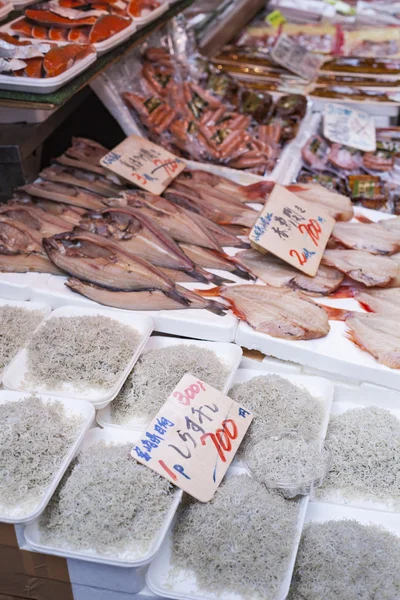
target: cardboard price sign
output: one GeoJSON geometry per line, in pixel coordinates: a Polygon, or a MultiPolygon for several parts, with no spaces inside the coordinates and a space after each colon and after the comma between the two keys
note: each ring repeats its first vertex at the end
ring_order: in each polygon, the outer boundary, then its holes
{"type": "Polygon", "coordinates": [[[281,34],[272,49],[271,53],[271,57],[274,61],[306,80],[310,81],[315,78],[323,61],[323,58],[309,51],[304,47],[290,39],[287,35],[281,34]]]}
{"type": "Polygon", "coordinates": [[[250,242],[257,249],[262,252],[268,251],[310,276],[314,276],[318,269],[325,248],[336,221],[317,206],[300,198],[280,185],[276,184],[250,233],[250,242]]]}
{"type": "Polygon", "coordinates": [[[376,152],[376,132],[375,123],[373,117],[364,111],[357,110],[338,104],[330,103],[325,107],[324,114],[324,127],[323,132],[325,137],[331,141],[364,151],[369,152],[376,152]]]}
{"type": "Polygon", "coordinates": [[[202,502],[206,502],[212,499],[230,464],[253,418],[253,414],[219,391],[190,374],[185,374],[131,452],[132,457],[152,469],[175,485],[202,502]]]}
{"type": "Polygon", "coordinates": [[[177,175],[182,172],[186,165],[184,161],[161,147],[139,136],[133,134],[127,138],[99,161],[102,166],[142,188],[156,195],[160,195],[177,175]]]}

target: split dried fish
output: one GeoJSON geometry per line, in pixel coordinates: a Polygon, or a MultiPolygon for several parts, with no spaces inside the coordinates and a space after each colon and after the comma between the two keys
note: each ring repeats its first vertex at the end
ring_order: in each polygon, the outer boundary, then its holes
{"type": "Polygon", "coordinates": [[[397,315],[364,314],[354,315],[347,319],[346,323],[350,330],[346,335],[347,337],[363,350],[369,353],[380,363],[392,368],[396,369],[400,368],[400,321],[397,315]]]}
{"type": "Polygon", "coordinates": [[[375,286],[384,287],[391,283],[397,276],[398,268],[396,261],[387,256],[377,256],[361,250],[334,250],[326,249],[322,258],[322,264],[333,267],[343,272],[350,278],[365,284],[368,288],[375,286]]]}
{"type": "Polygon", "coordinates": [[[381,255],[388,255],[396,253],[400,250],[400,231],[389,230],[376,223],[367,224],[358,222],[350,223],[337,223],[332,232],[332,238],[343,246],[357,250],[364,250],[372,254],[381,255]]]}
{"type": "Polygon", "coordinates": [[[35,197],[73,205],[91,210],[100,209],[104,207],[101,196],[90,193],[74,186],[69,186],[47,181],[42,181],[23,186],[18,190],[22,190],[35,197]]]}
{"type": "Polygon", "coordinates": [[[303,183],[286,186],[288,190],[294,193],[301,198],[308,201],[319,205],[331,216],[338,221],[348,221],[353,218],[354,212],[351,200],[347,197],[341,194],[333,192],[318,183],[303,183]]]}

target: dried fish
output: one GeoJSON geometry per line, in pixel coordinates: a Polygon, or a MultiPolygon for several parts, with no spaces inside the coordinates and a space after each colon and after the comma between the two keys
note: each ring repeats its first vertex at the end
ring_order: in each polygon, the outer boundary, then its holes
{"type": "Polygon", "coordinates": [[[230,198],[236,202],[247,203],[253,202],[256,203],[264,203],[266,198],[273,188],[275,184],[274,182],[262,181],[249,185],[240,185],[231,180],[207,171],[197,170],[184,170],[176,179],[175,181],[189,180],[194,185],[190,186],[195,189],[197,183],[205,184],[213,188],[214,192],[222,193],[224,198],[230,198]]]}
{"type": "Polygon", "coordinates": [[[332,232],[332,237],[335,241],[348,248],[359,250],[364,250],[372,254],[381,255],[388,255],[396,253],[400,250],[400,231],[390,231],[381,226],[378,222],[369,224],[355,222],[349,223],[337,223],[332,232]]]}
{"type": "Polygon", "coordinates": [[[253,278],[251,274],[241,266],[237,266],[229,256],[207,249],[201,247],[188,244],[180,244],[181,248],[187,256],[192,259],[194,263],[202,267],[207,268],[228,271],[244,279],[251,279],[253,278]]]}
{"type": "Polygon", "coordinates": [[[270,253],[266,254],[262,254],[256,250],[252,249],[237,253],[233,260],[256,277],[258,277],[271,286],[280,288],[285,287],[302,291],[307,294],[317,296],[330,294],[338,288],[344,279],[344,274],[334,268],[321,265],[320,266],[315,277],[307,276],[270,253]]]}
{"type": "Polygon", "coordinates": [[[287,186],[287,189],[305,200],[319,205],[331,216],[338,221],[348,221],[353,218],[354,212],[351,200],[347,197],[341,194],[329,190],[325,187],[317,183],[301,183],[287,186]]]}
{"type": "Polygon", "coordinates": [[[123,188],[112,183],[100,176],[96,176],[76,169],[69,169],[56,164],[41,171],[40,177],[45,180],[63,184],[76,186],[105,197],[112,197],[116,196],[121,192],[123,188]]]}
{"type": "Polygon", "coordinates": [[[92,210],[104,208],[101,196],[88,192],[74,186],[69,186],[47,181],[42,181],[25,185],[18,189],[36,197],[72,205],[92,210]]]}
{"type": "Polygon", "coordinates": [[[400,314],[400,288],[388,288],[390,289],[364,290],[355,290],[354,295],[355,299],[359,302],[362,307],[371,312],[386,314],[400,314]]]}
{"type": "Polygon", "coordinates": [[[350,278],[365,284],[368,287],[378,286],[383,287],[387,286],[397,276],[398,268],[396,261],[387,256],[377,256],[361,250],[332,250],[326,249],[322,258],[322,264],[334,267],[346,274],[350,278]]]}
{"type": "Polygon", "coordinates": [[[257,331],[279,338],[294,340],[308,340],[326,336],[330,329],[327,313],[323,308],[315,303],[308,297],[299,292],[280,288],[276,288],[266,285],[240,285],[227,288],[216,288],[204,292],[205,295],[214,295],[218,294],[228,301],[234,313],[241,319],[246,321],[257,331]]]}
{"type": "Polygon", "coordinates": [[[346,323],[350,330],[345,336],[363,350],[369,353],[380,363],[392,368],[396,369],[400,368],[400,321],[397,315],[362,314],[358,315],[354,315],[347,319],[346,323]]]}

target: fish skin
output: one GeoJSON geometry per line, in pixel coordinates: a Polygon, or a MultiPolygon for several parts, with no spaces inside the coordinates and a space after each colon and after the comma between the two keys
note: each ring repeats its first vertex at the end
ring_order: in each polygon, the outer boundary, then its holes
{"type": "Polygon", "coordinates": [[[332,250],[326,249],[322,257],[322,264],[334,267],[344,273],[353,280],[358,281],[369,287],[385,287],[391,283],[397,276],[398,268],[396,261],[387,256],[376,256],[361,250],[332,250]]]}
{"type": "Polygon", "coordinates": [[[394,217],[396,218],[385,219],[378,221],[378,224],[384,228],[385,230],[393,232],[400,233],[400,217],[394,217]]]}
{"type": "Polygon", "coordinates": [[[375,255],[390,255],[400,251],[400,232],[390,231],[378,224],[373,223],[368,224],[357,222],[350,223],[336,223],[331,234],[331,238],[345,247],[357,250],[363,250],[375,255]]]}
{"type": "Polygon", "coordinates": [[[332,217],[337,221],[348,221],[352,219],[354,215],[354,209],[351,201],[348,197],[331,191],[317,183],[300,183],[297,184],[286,186],[287,189],[301,198],[314,204],[318,204],[320,206],[332,217]]]}
{"type": "Polygon", "coordinates": [[[307,276],[270,253],[262,254],[256,250],[251,249],[237,253],[233,260],[270,286],[280,288],[285,287],[301,291],[307,295],[322,296],[327,295],[338,289],[344,278],[344,274],[335,268],[322,265],[319,268],[315,277],[307,276]]]}
{"type": "Polygon", "coordinates": [[[98,163],[94,164],[85,160],[79,158],[75,158],[66,153],[55,159],[57,163],[65,166],[83,170],[94,173],[99,175],[106,176],[107,174],[106,170],[98,163]]]}
{"type": "Polygon", "coordinates": [[[387,288],[385,289],[355,290],[354,297],[362,306],[371,312],[386,314],[400,314],[400,288],[387,288]]]}
{"type": "Polygon", "coordinates": [[[326,336],[330,329],[327,313],[322,307],[316,304],[308,297],[296,291],[268,286],[248,285],[240,285],[222,289],[220,295],[229,302],[235,314],[245,321],[257,331],[278,338],[294,340],[307,340],[319,338],[326,336]]]}
{"type": "Polygon", "coordinates": [[[369,353],[380,363],[390,368],[396,369],[400,369],[400,322],[397,315],[363,314],[350,316],[346,321],[349,330],[345,335],[361,349],[369,353]]]}
{"type": "Polygon", "coordinates": [[[44,237],[50,236],[70,229],[71,227],[70,223],[60,218],[53,215],[49,215],[37,207],[31,206],[23,206],[13,204],[15,205],[5,205],[0,208],[0,215],[25,224],[26,226],[36,230],[44,237]]]}
{"type": "Polygon", "coordinates": [[[128,206],[117,208],[109,208],[97,213],[89,213],[81,220],[81,227],[110,239],[117,243],[123,250],[138,256],[156,266],[166,268],[183,271],[196,280],[204,282],[210,281],[216,282],[215,276],[196,267],[193,261],[185,254],[171,237],[156,224],[139,211],[128,206]]]}
{"type": "Polygon", "coordinates": [[[41,254],[36,252],[21,252],[16,254],[0,254],[0,272],[20,273],[35,272],[59,275],[63,274],[48,258],[45,254],[41,254]]]}
{"type": "Polygon", "coordinates": [[[158,289],[182,304],[186,305],[188,301],[176,289],[174,283],[160,271],[149,263],[141,259],[116,250],[113,244],[108,244],[103,238],[85,232],[66,233],[43,239],[43,246],[49,257],[58,267],[74,277],[118,291],[154,290],[158,289]]]}
{"type": "Polygon", "coordinates": [[[231,198],[237,202],[246,203],[264,203],[268,195],[272,190],[275,184],[274,182],[262,181],[246,186],[234,182],[222,176],[202,170],[184,170],[175,180],[180,181],[188,180],[192,182],[194,187],[197,182],[210,186],[216,192],[222,193],[226,199],[231,198]]]}
{"type": "Polygon", "coordinates": [[[253,276],[248,271],[238,267],[228,255],[221,255],[214,251],[206,249],[201,247],[188,244],[179,244],[184,253],[192,259],[194,263],[204,268],[216,269],[230,272],[244,279],[253,279],[253,276]]]}
{"type": "Polygon", "coordinates": [[[223,227],[206,218],[199,215],[192,216],[192,219],[199,223],[206,228],[209,233],[218,243],[221,247],[223,246],[241,248],[249,248],[250,244],[242,240],[234,234],[229,231],[227,227],[223,227]]]}
{"type": "Polygon", "coordinates": [[[41,171],[40,177],[45,180],[57,183],[69,185],[84,189],[104,197],[115,197],[122,189],[110,183],[80,178],[59,165],[54,165],[41,171]]]}
{"type": "Polygon", "coordinates": [[[72,186],[60,185],[62,184],[46,181],[24,185],[17,189],[24,191],[33,196],[38,198],[42,198],[56,202],[61,202],[64,204],[69,204],[90,210],[100,209],[104,207],[101,197],[72,186]]]}
{"type": "MultiPolygon", "coordinates": [[[[180,242],[195,244],[220,251],[222,251],[222,247],[218,243],[205,227],[194,218],[192,214],[176,206],[164,198],[146,193],[138,192],[134,194],[130,193],[122,193],[123,198],[128,205],[141,211],[144,215],[153,220],[171,236],[175,241],[180,242]]],[[[111,205],[113,201],[107,201],[106,204],[111,205]]]]}
{"type": "Polygon", "coordinates": [[[188,305],[184,306],[172,298],[167,296],[161,290],[127,292],[121,291],[113,291],[75,278],[71,278],[64,284],[74,291],[94,301],[104,305],[120,309],[144,311],[149,310],[151,311],[184,309],[205,309],[220,316],[225,315],[226,307],[216,302],[205,299],[190,291],[177,286],[178,291],[183,294],[189,300],[188,305]]]}

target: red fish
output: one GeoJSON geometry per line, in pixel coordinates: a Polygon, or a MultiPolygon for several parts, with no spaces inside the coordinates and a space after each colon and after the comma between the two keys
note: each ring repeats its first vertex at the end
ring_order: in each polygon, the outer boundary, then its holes
{"type": "Polygon", "coordinates": [[[86,44],[89,42],[90,28],[91,27],[81,27],[83,28],[75,29],[71,29],[68,33],[68,41],[80,44],[86,44]]]}
{"type": "Polygon", "coordinates": [[[26,59],[23,61],[27,63],[27,65],[24,70],[25,76],[36,78],[42,78],[43,57],[39,57],[37,58],[26,59]]]}
{"type": "Polygon", "coordinates": [[[43,39],[47,40],[49,36],[48,35],[48,29],[47,27],[37,26],[33,26],[32,29],[32,36],[36,39],[43,39]]]}
{"type": "Polygon", "coordinates": [[[22,18],[15,22],[11,25],[11,29],[16,32],[27,37],[32,37],[32,25],[24,18],[22,18]]]}
{"type": "Polygon", "coordinates": [[[0,32],[0,39],[14,45],[18,46],[22,46],[31,45],[31,42],[27,41],[21,41],[9,34],[4,32],[0,32]]]}
{"type": "Polygon", "coordinates": [[[64,72],[73,65],[75,61],[83,58],[93,51],[92,46],[83,46],[75,44],[68,44],[68,45],[52,48],[46,55],[44,59],[43,66],[47,77],[54,77],[64,72]]]}
{"type": "Polygon", "coordinates": [[[104,15],[98,19],[92,28],[90,33],[89,40],[92,44],[101,42],[107,39],[126,28],[131,24],[131,19],[125,19],[119,16],[115,15],[104,15]]]}
{"type": "Polygon", "coordinates": [[[50,28],[49,31],[49,39],[55,41],[67,41],[68,39],[68,33],[65,29],[55,28],[50,28]]]}

